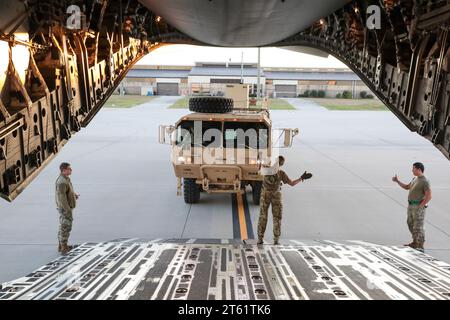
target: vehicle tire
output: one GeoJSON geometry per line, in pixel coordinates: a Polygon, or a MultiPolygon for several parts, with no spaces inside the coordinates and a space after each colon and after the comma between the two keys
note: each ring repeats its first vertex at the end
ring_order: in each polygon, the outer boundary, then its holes
{"type": "Polygon", "coordinates": [[[200,189],[198,185],[197,186],[196,181],[197,180],[193,179],[184,178],[184,184],[183,182],[184,192],[184,199],[185,203],[190,204],[194,204],[199,202],[200,198],[200,189]]]}
{"type": "Polygon", "coordinates": [[[255,181],[252,185],[252,189],[253,203],[255,205],[260,205],[260,200],[262,188],[262,182],[260,181],[256,182],[255,181]]]}
{"type": "Polygon", "coordinates": [[[204,113],[230,113],[233,109],[233,99],[226,98],[220,97],[197,97],[189,99],[189,109],[191,112],[204,113]]]}

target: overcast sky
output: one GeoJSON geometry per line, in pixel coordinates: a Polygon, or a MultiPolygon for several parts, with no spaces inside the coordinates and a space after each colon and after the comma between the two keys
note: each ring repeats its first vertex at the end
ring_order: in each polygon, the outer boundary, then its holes
{"type": "MultiPolygon", "coordinates": [[[[228,61],[235,62],[241,62],[242,51],[244,54],[244,62],[248,62],[257,63],[257,48],[230,48],[202,47],[186,45],[167,45],[152,52],[143,58],[138,64],[153,65],[176,65],[191,66],[198,62],[224,62],[228,61]]],[[[289,67],[304,68],[308,67],[317,68],[345,68],[346,66],[333,57],[325,58],[294,52],[289,50],[274,48],[261,48],[261,63],[262,67],[289,67]]]]}

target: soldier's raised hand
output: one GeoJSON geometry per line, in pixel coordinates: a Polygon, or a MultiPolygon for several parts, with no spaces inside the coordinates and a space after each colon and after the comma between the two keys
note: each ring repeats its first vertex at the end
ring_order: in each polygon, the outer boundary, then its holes
{"type": "Polygon", "coordinates": [[[398,182],[399,180],[397,175],[395,175],[392,179],[393,182],[398,182]]]}
{"type": "Polygon", "coordinates": [[[312,174],[307,172],[306,170],[299,179],[300,180],[302,181],[311,179],[313,175],[312,174]]]}

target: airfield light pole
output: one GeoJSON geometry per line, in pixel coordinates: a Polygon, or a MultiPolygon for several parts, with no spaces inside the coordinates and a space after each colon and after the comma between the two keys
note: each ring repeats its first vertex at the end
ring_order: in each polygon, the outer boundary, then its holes
{"type": "Polygon", "coordinates": [[[244,75],[244,69],[243,58],[244,54],[242,50],[241,59],[241,84],[244,84],[244,78],[243,73],[244,75]]]}
{"type": "Polygon", "coordinates": [[[261,61],[260,51],[260,47],[258,47],[258,56],[257,73],[257,99],[261,98],[261,65],[260,61],[261,61]]]}

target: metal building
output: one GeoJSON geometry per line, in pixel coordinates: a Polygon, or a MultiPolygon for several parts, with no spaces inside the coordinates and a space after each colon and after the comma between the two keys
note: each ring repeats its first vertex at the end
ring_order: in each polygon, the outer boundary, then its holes
{"type": "MultiPolygon", "coordinates": [[[[258,75],[258,69],[256,63],[208,63],[197,62],[194,67],[184,66],[177,67],[171,66],[135,66],[127,75],[122,84],[125,94],[158,95],[178,95],[182,96],[195,95],[208,95],[219,96],[224,94],[226,84],[233,83],[242,83],[251,85],[251,93],[255,94],[257,89],[258,75]]],[[[282,98],[293,98],[303,94],[307,91],[323,91],[327,97],[333,98],[345,91],[351,92],[354,97],[359,97],[360,92],[369,90],[356,74],[347,69],[322,69],[270,68],[262,68],[260,75],[263,92],[271,97],[282,98]]]]}

